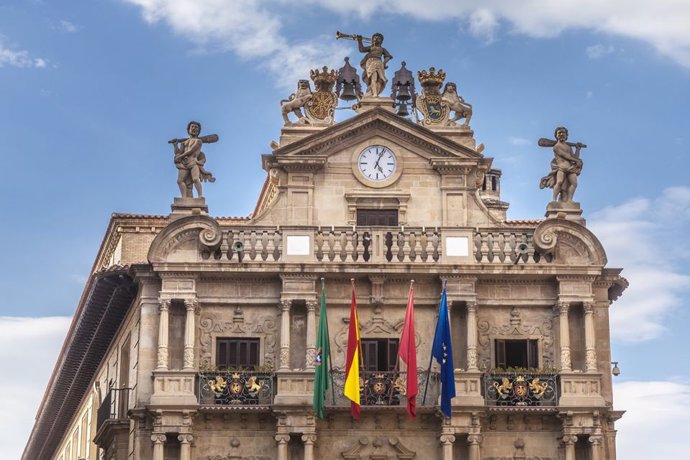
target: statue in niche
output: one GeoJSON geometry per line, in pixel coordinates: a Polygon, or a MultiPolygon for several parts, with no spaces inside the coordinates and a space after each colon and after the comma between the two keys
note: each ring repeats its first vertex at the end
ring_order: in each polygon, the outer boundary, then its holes
{"type": "Polygon", "coordinates": [[[567,142],[568,136],[568,130],[564,127],[558,127],[555,131],[556,140],[547,139],[543,138],[538,141],[538,145],[542,147],[553,147],[554,158],[551,162],[551,172],[540,180],[540,189],[547,188],[553,188],[553,201],[568,202],[572,202],[574,194],[578,184],[577,179],[582,170],[583,162],[580,158],[580,150],[587,145],[580,143],[571,143],[567,142]],[[573,146],[575,150],[573,153],[573,146]]]}
{"type": "Polygon", "coordinates": [[[452,82],[448,82],[445,86],[441,96],[442,102],[448,106],[449,110],[454,112],[453,117],[449,118],[447,122],[448,126],[456,126],[458,121],[463,118],[466,119],[462,126],[468,127],[472,116],[472,105],[466,102],[457,92],[457,88],[456,84],[452,82]]]}
{"type": "Polygon", "coordinates": [[[289,98],[281,101],[281,113],[285,122],[285,126],[289,126],[295,124],[288,119],[288,114],[293,112],[297,117],[297,123],[301,124],[305,124],[309,122],[302,111],[304,107],[311,99],[313,95],[308,80],[299,80],[297,87],[297,91],[289,96],[289,98]]]}
{"type": "Polygon", "coordinates": [[[198,198],[203,197],[202,186],[202,181],[215,182],[215,178],[212,173],[204,168],[206,161],[206,157],[204,153],[201,149],[203,143],[214,143],[218,141],[218,135],[214,134],[200,137],[201,125],[198,121],[190,121],[187,126],[188,138],[180,139],[176,138],[168,141],[174,147],[174,163],[178,170],[178,184],[182,198],[193,198],[193,188],[196,188],[198,198]]]}

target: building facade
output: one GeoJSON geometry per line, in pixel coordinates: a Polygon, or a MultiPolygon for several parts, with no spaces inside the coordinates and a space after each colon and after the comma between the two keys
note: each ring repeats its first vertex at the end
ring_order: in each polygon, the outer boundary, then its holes
{"type": "MultiPolygon", "coordinates": [[[[448,114],[456,109],[446,103],[442,120],[434,122],[434,95],[427,76],[420,123],[395,114],[391,99],[369,94],[359,100],[357,116],[338,123],[305,103],[297,108],[305,122],[287,122],[271,154],[262,157],[267,178],[255,211],[250,218],[215,218],[208,214],[205,200],[188,195],[175,199],[170,216],[113,215],[23,456],[26,460],[128,459],[179,460],[281,459],[573,459],[615,460],[615,422],[623,414],[612,406],[609,307],[628,285],[618,269],[608,268],[604,248],[587,228],[577,204],[571,200],[550,203],[544,220],[507,221],[508,204],[500,200],[500,173],[476,143],[470,126],[456,124],[448,114]],[[427,369],[443,282],[447,287],[457,393],[449,419],[440,414],[437,364],[427,369]],[[417,420],[408,420],[396,357],[411,279],[415,282],[416,337],[420,386],[417,420]],[[361,420],[354,421],[342,393],[352,278],[356,287],[363,352],[361,420]],[[326,393],[326,418],[316,418],[312,403],[321,278],[325,281],[333,369],[333,388],[326,393]]],[[[330,73],[312,73],[317,88],[330,73]]]]}

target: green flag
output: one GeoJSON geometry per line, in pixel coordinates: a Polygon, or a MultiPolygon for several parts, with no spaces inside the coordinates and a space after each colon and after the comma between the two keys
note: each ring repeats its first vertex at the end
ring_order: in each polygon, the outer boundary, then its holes
{"type": "Polygon", "coordinates": [[[324,419],[324,409],[326,393],[329,386],[328,382],[330,371],[330,348],[326,305],[325,286],[322,278],[322,289],[320,305],[320,312],[316,348],[316,352],[314,360],[315,372],[313,403],[313,407],[318,417],[324,419]]]}

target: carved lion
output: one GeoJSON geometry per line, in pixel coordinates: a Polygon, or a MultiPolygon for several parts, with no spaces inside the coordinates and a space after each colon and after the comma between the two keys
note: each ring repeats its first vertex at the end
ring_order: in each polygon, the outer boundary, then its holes
{"type": "Polygon", "coordinates": [[[455,112],[452,118],[449,117],[448,124],[452,126],[456,125],[458,120],[465,118],[464,126],[468,126],[472,115],[472,105],[466,102],[457,92],[457,88],[455,83],[449,82],[445,86],[442,96],[442,101],[448,106],[449,110],[455,112]]]}
{"type": "Polygon", "coordinates": [[[281,112],[286,126],[294,124],[287,116],[291,112],[297,116],[299,123],[306,123],[308,122],[303,113],[302,110],[306,103],[312,98],[312,94],[308,80],[299,80],[296,93],[291,94],[288,99],[281,100],[281,112]]]}

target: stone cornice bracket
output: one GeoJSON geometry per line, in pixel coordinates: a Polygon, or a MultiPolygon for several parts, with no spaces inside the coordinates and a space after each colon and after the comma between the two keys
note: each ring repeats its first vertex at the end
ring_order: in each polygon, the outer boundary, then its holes
{"type": "Polygon", "coordinates": [[[196,239],[200,243],[201,247],[210,252],[214,252],[220,246],[222,239],[222,231],[220,226],[216,220],[210,217],[202,215],[194,215],[177,219],[173,221],[162,230],[154,239],[150,246],[147,258],[150,263],[166,263],[169,255],[173,252],[175,248],[184,243],[196,239]]]}
{"type": "MultiPolygon", "coordinates": [[[[575,244],[577,250],[582,258],[586,260],[586,265],[599,266],[604,267],[607,262],[607,258],[604,248],[594,234],[585,227],[575,222],[563,219],[551,218],[543,221],[535,228],[533,239],[535,248],[542,254],[554,257],[558,256],[556,249],[560,239],[575,244]]],[[[554,260],[555,262],[564,263],[564,261],[558,261],[554,260]]]]}
{"type": "Polygon", "coordinates": [[[372,289],[372,293],[370,297],[370,302],[375,308],[375,313],[381,313],[381,308],[383,305],[385,300],[384,293],[384,284],[386,280],[385,276],[370,275],[369,278],[371,285],[372,289]]]}
{"type": "Polygon", "coordinates": [[[323,168],[327,162],[328,157],[324,155],[318,155],[320,156],[302,157],[286,157],[284,156],[276,157],[275,164],[279,167],[288,172],[316,172],[323,168]]]}

